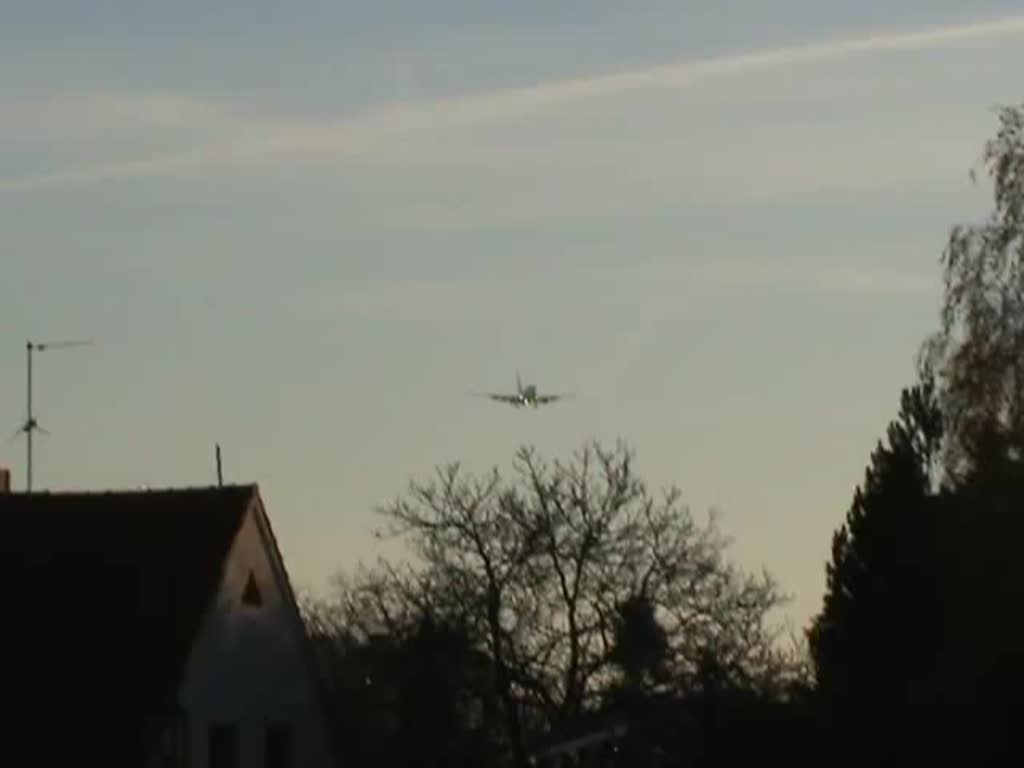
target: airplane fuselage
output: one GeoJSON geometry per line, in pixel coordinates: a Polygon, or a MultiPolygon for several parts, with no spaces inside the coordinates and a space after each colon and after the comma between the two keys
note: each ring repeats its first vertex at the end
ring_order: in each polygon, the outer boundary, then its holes
{"type": "Polygon", "coordinates": [[[529,384],[524,386],[517,373],[515,393],[477,393],[478,395],[485,396],[491,399],[510,404],[515,408],[530,406],[536,408],[556,401],[568,396],[564,394],[552,394],[540,395],[535,384],[529,384]]]}

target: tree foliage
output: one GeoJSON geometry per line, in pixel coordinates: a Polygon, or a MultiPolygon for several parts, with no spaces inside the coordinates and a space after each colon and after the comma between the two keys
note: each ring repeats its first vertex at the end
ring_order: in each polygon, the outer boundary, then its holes
{"type": "Polygon", "coordinates": [[[482,765],[489,748],[490,688],[487,658],[477,651],[464,627],[438,618],[429,611],[404,600],[399,586],[402,572],[382,569],[380,573],[362,572],[357,579],[342,579],[332,602],[304,596],[302,608],[327,697],[334,734],[347,763],[390,768],[432,766],[451,768],[482,765]]]}
{"type": "Polygon", "coordinates": [[[879,442],[842,527],[834,534],[823,607],[807,632],[819,690],[838,738],[850,745],[891,743],[896,736],[922,760],[921,748],[979,756],[1002,748],[1015,735],[1010,705],[1024,685],[1018,639],[1024,626],[1024,590],[1019,585],[1019,542],[1024,534],[1024,521],[1019,512],[1024,495],[1024,107],[1000,109],[998,133],[985,145],[984,160],[993,183],[995,206],[986,222],[953,228],[943,254],[944,293],[940,327],[921,347],[919,385],[903,392],[898,418],[889,425],[886,444],[879,442]]]}
{"type": "Polygon", "coordinates": [[[632,595],[618,607],[613,625],[613,639],[608,660],[622,672],[622,688],[631,692],[644,693],[657,689],[668,677],[667,665],[670,649],[668,634],[657,618],[655,605],[643,595],[632,595]]]}
{"type": "Polygon", "coordinates": [[[911,713],[932,695],[940,618],[937,590],[939,563],[936,557],[937,516],[932,469],[942,436],[942,417],[930,381],[903,391],[899,416],[888,426],[886,443],[879,441],[842,526],[834,534],[822,612],[811,622],[809,641],[819,688],[845,719],[858,722],[866,718],[883,721],[892,707],[911,713]]]}
{"type": "Polygon", "coordinates": [[[992,446],[991,433],[1002,434],[1005,449],[1018,456],[1024,446],[1024,105],[1000,109],[998,133],[985,144],[983,158],[993,184],[994,208],[985,222],[953,227],[942,258],[945,286],[940,329],[926,341],[921,350],[922,370],[935,373],[941,383],[942,406],[949,428],[944,465],[951,477],[957,477],[975,465],[984,444],[992,446]]]}

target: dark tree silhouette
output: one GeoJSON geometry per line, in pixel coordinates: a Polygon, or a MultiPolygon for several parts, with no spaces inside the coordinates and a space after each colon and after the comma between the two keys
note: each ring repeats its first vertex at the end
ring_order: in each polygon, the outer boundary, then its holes
{"type": "Polygon", "coordinates": [[[1024,651],[1019,640],[1024,632],[1024,582],[1020,577],[1020,551],[1024,533],[1024,461],[1007,453],[999,436],[991,433],[976,455],[970,472],[944,490],[940,535],[944,568],[942,587],[943,624],[938,644],[943,675],[940,704],[945,716],[941,720],[947,752],[954,747],[975,761],[996,755],[1017,741],[1017,702],[1024,691],[1024,651]]]}
{"type": "Polygon", "coordinates": [[[1024,630],[1024,583],[1019,577],[1020,541],[1024,540],[1024,342],[1024,108],[1001,108],[999,132],[985,145],[984,160],[993,183],[995,209],[984,223],[953,227],[943,257],[945,288],[940,328],[920,347],[921,384],[903,393],[899,418],[888,427],[888,444],[879,444],[843,525],[834,535],[823,608],[807,631],[820,695],[847,758],[864,759],[866,750],[913,746],[917,762],[929,752],[978,760],[995,755],[1015,740],[1015,702],[1024,690],[1024,658],[1019,639],[1024,630]]]}
{"type": "Polygon", "coordinates": [[[920,360],[923,371],[933,372],[941,385],[941,403],[949,428],[944,463],[951,478],[961,475],[977,463],[981,450],[993,448],[992,432],[1001,433],[1004,450],[1020,457],[1024,444],[1024,106],[1002,108],[999,112],[999,130],[985,145],[983,157],[993,183],[994,209],[985,222],[952,228],[943,257],[945,289],[940,328],[922,347],[920,360]]]}
{"type": "Polygon", "coordinates": [[[910,739],[915,715],[923,717],[935,695],[937,643],[941,625],[939,599],[940,564],[937,558],[937,506],[933,491],[935,458],[942,438],[942,420],[932,385],[928,381],[903,392],[899,417],[888,426],[887,443],[878,442],[862,485],[857,488],[845,522],[834,535],[822,611],[813,621],[808,638],[819,688],[841,731],[875,735],[877,745],[889,743],[899,734],[885,731],[892,725],[910,739]]]}
{"type": "MultiPolygon", "coordinates": [[[[319,665],[322,683],[328,694],[335,736],[347,763],[385,768],[455,768],[486,765],[490,742],[489,728],[493,720],[489,659],[474,648],[467,631],[428,614],[391,616],[386,629],[357,624],[351,629],[344,624],[351,604],[336,602],[332,605],[311,598],[304,601],[305,618],[319,665]]],[[[360,585],[368,593],[380,588],[381,584],[365,578],[360,585]]]]}
{"type": "Polygon", "coordinates": [[[472,641],[490,659],[495,698],[505,723],[504,733],[518,765],[526,761],[525,744],[529,733],[569,720],[601,703],[619,668],[644,677],[656,674],[680,687],[694,684],[701,651],[711,646],[734,677],[767,689],[780,684],[791,670],[790,658],[778,647],[769,614],[785,600],[771,577],[746,575],[724,560],[727,543],[711,519],[705,527],[694,521],[674,488],[656,497],[632,470],[632,454],[621,441],[613,451],[589,442],[567,463],[546,464],[531,448],[516,453],[513,482],[506,482],[496,469],[483,477],[466,477],[457,463],[438,470],[434,482],[412,484],[409,494],[380,509],[394,536],[404,536],[418,557],[416,565],[403,572],[388,566],[336,603],[336,610],[350,617],[340,623],[384,628],[415,608],[466,627],[472,641]]]}
{"type": "Polygon", "coordinates": [[[620,685],[624,692],[641,695],[655,690],[666,682],[669,675],[670,646],[667,633],[657,618],[655,605],[643,595],[632,595],[618,606],[613,624],[613,641],[609,657],[610,662],[619,669],[622,677],[620,685]]]}
{"type": "Polygon", "coordinates": [[[468,635],[462,628],[444,623],[426,614],[418,621],[412,634],[403,647],[400,661],[401,681],[398,691],[400,731],[399,735],[408,768],[455,768],[479,765],[484,749],[479,737],[485,720],[489,661],[475,650],[468,635]]]}

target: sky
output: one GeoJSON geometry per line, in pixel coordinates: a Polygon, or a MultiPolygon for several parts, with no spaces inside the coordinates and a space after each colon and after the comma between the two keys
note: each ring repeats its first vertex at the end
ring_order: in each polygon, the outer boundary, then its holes
{"type": "MultiPolygon", "coordinates": [[[[1017,2],[744,0],[543,1],[199,2],[0,0],[0,420],[14,436],[25,410],[25,341],[94,338],[95,346],[42,352],[35,358],[35,415],[50,433],[35,440],[35,488],[55,490],[207,485],[216,482],[214,444],[222,445],[225,482],[258,482],[296,587],[324,589],[333,573],[401,551],[375,542],[376,509],[451,460],[474,472],[510,468],[516,448],[532,444],[548,459],[567,459],[588,440],[624,441],[636,452],[635,468],[653,490],[677,485],[696,518],[716,509],[738,566],[771,572],[792,599],[785,612],[799,629],[820,606],[831,538],[913,372],[918,345],[939,326],[940,255],[950,227],[987,214],[990,189],[967,178],[996,127],[995,107],[1020,101],[1019,72],[1024,70],[1024,4],[1017,2]],[[543,391],[571,391],[576,398],[538,411],[512,409],[471,394],[514,389],[516,372],[543,391]]],[[[25,439],[4,437],[0,460],[24,486],[25,439]]]]}

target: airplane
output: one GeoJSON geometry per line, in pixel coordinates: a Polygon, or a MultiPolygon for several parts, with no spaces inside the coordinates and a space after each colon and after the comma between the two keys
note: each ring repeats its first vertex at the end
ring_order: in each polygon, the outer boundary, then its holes
{"type": "Polygon", "coordinates": [[[486,393],[475,393],[479,396],[486,397],[496,401],[509,403],[517,408],[525,406],[539,407],[538,406],[555,402],[562,399],[574,396],[568,393],[542,395],[538,394],[536,386],[531,384],[524,387],[521,382],[520,376],[517,372],[516,379],[516,394],[486,393]]]}

